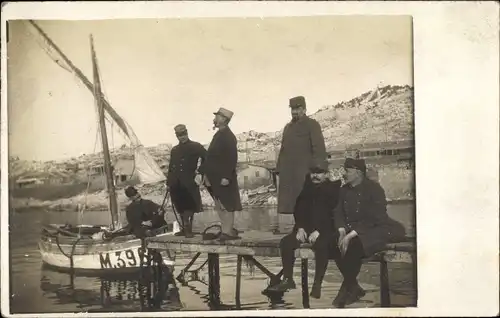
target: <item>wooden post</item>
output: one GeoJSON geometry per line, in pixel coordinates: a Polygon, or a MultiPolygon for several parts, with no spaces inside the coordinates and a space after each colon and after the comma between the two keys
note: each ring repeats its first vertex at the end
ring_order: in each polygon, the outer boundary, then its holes
{"type": "Polygon", "coordinates": [[[209,253],[208,256],[209,286],[208,287],[210,305],[216,308],[220,306],[221,302],[220,301],[220,285],[219,262],[219,255],[214,253],[209,253]]]}
{"type": "Polygon", "coordinates": [[[308,259],[304,258],[302,259],[301,260],[301,270],[302,290],[302,295],[303,307],[306,308],[310,308],[309,300],[308,281],[308,259]]]}
{"type": "Polygon", "coordinates": [[[381,307],[390,307],[390,291],[389,286],[388,269],[388,265],[382,254],[382,257],[380,261],[380,289],[381,307]]]}
{"type": "Polygon", "coordinates": [[[157,282],[157,286],[154,299],[155,299],[154,307],[156,308],[160,308],[162,301],[165,287],[165,291],[168,286],[167,282],[167,286],[163,286],[163,259],[161,253],[157,250],[155,250],[154,259],[155,259],[156,275],[155,279],[157,282]]]}
{"type": "Polygon", "coordinates": [[[415,252],[411,254],[412,263],[413,285],[415,292],[415,307],[418,301],[418,282],[417,263],[417,257],[416,252],[415,252]]]}
{"type": "Polygon", "coordinates": [[[237,263],[236,282],[236,291],[235,300],[237,309],[240,309],[241,307],[240,297],[241,283],[241,276],[242,258],[244,258],[240,255],[238,255],[237,258],[237,263]]]}

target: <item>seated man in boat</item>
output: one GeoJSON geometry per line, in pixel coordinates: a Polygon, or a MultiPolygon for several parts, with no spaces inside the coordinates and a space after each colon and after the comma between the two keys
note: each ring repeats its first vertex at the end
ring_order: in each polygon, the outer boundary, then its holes
{"type": "Polygon", "coordinates": [[[334,211],[334,220],[338,233],[337,246],[333,255],[337,265],[344,278],[340,290],[332,304],[340,308],[355,302],[365,295],[365,292],[358,283],[357,278],[361,268],[363,258],[368,257],[381,250],[387,243],[405,238],[405,230],[403,226],[389,217],[386,211],[386,198],[384,190],[378,183],[367,178],[365,161],[361,159],[346,158],[343,172],[345,184],[341,187],[338,204],[334,211]]]}
{"type": "MultiPolygon", "coordinates": [[[[193,237],[192,228],[194,214],[202,211],[202,204],[199,186],[195,180],[197,173],[197,166],[199,161],[203,163],[207,151],[200,143],[190,140],[186,126],[181,124],[174,127],[175,134],[179,142],[178,145],[174,146],[171,151],[166,184],[169,189],[173,205],[181,217],[182,227],[181,231],[175,234],[177,236],[193,237]]],[[[197,179],[201,179],[200,174],[197,179]]]]}
{"type": "Polygon", "coordinates": [[[135,187],[130,186],[125,189],[125,195],[130,199],[131,203],[126,208],[126,213],[127,225],[123,228],[111,233],[106,233],[106,238],[108,239],[119,236],[133,234],[138,238],[142,238],[146,236],[151,236],[151,230],[157,229],[167,225],[167,224],[164,218],[164,210],[157,204],[150,200],[143,199],[135,187]]]}
{"type": "Polygon", "coordinates": [[[268,288],[269,291],[279,291],[283,292],[295,288],[295,283],[293,279],[293,268],[295,261],[295,251],[303,243],[307,242],[312,244],[312,248],[315,252],[315,260],[316,264],[314,281],[310,297],[321,298],[321,286],[327,268],[329,257],[329,253],[334,245],[335,240],[333,223],[333,210],[337,204],[339,191],[341,184],[341,180],[331,181],[329,179],[328,164],[325,160],[319,167],[311,169],[305,180],[303,188],[298,197],[294,210],[295,225],[292,232],[283,238],[280,243],[281,254],[283,269],[283,280],[277,285],[268,288]]]}

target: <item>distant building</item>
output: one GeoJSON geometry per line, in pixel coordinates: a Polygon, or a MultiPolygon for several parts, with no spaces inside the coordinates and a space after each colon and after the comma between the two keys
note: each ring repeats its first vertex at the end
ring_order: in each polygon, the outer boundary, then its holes
{"type": "Polygon", "coordinates": [[[96,164],[94,165],[93,165],[88,168],[89,170],[89,175],[92,176],[104,175],[105,174],[104,169],[104,165],[102,164],[96,164]]]}
{"type": "Polygon", "coordinates": [[[39,179],[40,178],[28,177],[22,177],[18,179],[17,179],[15,183],[16,187],[19,188],[29,188],[38,186],[44,184],[43,180],[39,179]]]}
{"type": "Polygon", "coordinates": [[[238,184],[241,189],[253,189],[263,185],[268,185],[273,183],[273,170],[263,165],[254,164],[250,163],[239,163],[237,169],[237,174],[238,184]]]}
{"type": "Polygon", "coordinates": [[[371,163],[390,163],[401,162],[413,164],[414,156],[414,144],[413,140],[398,140],[400,141],[395,141],[372,143],[353,144],[341,147],[333,147],[327,150],[328,154],[328,158],[331,163],[340,163],[347,157],[357,157],[362,158],[371,163]]]}
{"type": "Polygon", "coordinates": [[[15,182],[15,188],[27,188],[40,186],[45,185],[59,185],[71,183],[73,180],[72,175],[70,174],[58,171],[54,171],[50,172],[33,172],[20,176],[15,182]]]}
{"type": "Polygon", "coordinates": [[[132,159],[121,159],[116,161],[113,168],[114,176],[116,185],[120,185],[126,183],[133,182],[138,180],[135,173],[135,161],[132,159]]]}

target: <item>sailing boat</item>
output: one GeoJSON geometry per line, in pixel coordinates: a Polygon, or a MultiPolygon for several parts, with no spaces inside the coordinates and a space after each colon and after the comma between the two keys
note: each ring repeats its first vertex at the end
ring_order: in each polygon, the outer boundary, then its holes
{"type": "MultiPolygon", "coordinates": [[[[102,143],[107,190],[109,197],[109,210],[112,222],[111,226],[96,226],[81,224],[74,226],[56,224],[44,225],[38,246],[41,254],[42,262],[57,269],[90,274],[98,274],[134,271],[138,269],[143,261],[147,261],[147,251],[141,247],[141,240],[132,235],[120,236],[110,241],[104,240],[101,234],[105,231],[114,230],[118,222],[118,208],[105,122],[105,111],[109,114],[112,120],[116,122],[134,146],[134,156],[141,183],[147,184],[163,182],[166,178],[158,165],[141,144],[131,128],[108,103],[102,94],[96,55],[92,36],[90,36],[90,42],[94,81],[93,85],[85,76],[62,52],[43,31],[38,25],[31,21],[30,22],[35,28],[58,54],[65,64],[59,59],[53,59],[56,63],[75,74],[93,94],[98,113],[98,118],[102,143]]],[[[168,226],[153,231],[157,237],[173,235],[175,231],[168,231],[168,226]]],[[[164,265],[173,265],[175,259],[166,251],[163,255],[164,265]]]]}

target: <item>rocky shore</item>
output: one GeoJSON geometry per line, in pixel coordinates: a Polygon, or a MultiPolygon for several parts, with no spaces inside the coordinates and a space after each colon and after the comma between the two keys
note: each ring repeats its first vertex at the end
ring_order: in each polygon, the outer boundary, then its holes
{"type": "MultiPolygon", "coordinates": [[[[95,193],[87,194],[83,193],[72,197],[55,200],[39,200],[32,198],[10,198],[10,205],[12,209],[17,210],[34,208],[52,211],[79,211],[83,209],[88,210],[108,210],[108,199],[107,192],[104,190],[95,193]]],[[[380,182],[386,192],[387,201],[401,201],[414,200],[414,190],[412,181],[413,175],[402,175],[400,172],[396,175],[382,174],[380,182]]],[[[243,206],[273,206],[277,204],[276,191],[270,191],[264,189],[257,194],[244,190],[239,190],[243,206]]],[[[161,205],[162,203],[167,209],[172,205],[168,196],[164,204],[166,189],[164,183],[157,185],[146,185],[137,187],[143,197],[151,200],[161,205]]],[[[214,201],[208,192],[204,188],[201,191],[202,204],[206,207],[214,207],[214,201]]],[[[117,189],[117,200],[120,207],[124,207],[128,204],[128,200],[124,194],[123,189],[117,189]]]]}

